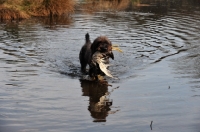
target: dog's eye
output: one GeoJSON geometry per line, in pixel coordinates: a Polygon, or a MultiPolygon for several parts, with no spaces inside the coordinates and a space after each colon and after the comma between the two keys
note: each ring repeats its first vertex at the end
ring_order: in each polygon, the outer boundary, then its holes
{"type": "Polygon", "coordinates": [[[99,41],[98,44],[101,44],[103,42],[99,41]]]}
{"type": "Polygon", "coordinates": [[[101,50],[101,52],[106,52],[107,50],[107,48],[106,47],[102,47],[101,50]]]}

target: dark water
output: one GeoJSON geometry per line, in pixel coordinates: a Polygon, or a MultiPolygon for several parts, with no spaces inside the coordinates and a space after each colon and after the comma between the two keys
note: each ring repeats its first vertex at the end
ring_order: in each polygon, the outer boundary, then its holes
{"type": "MultiPolygon", "coordinates": [[[[139,6],[122,6],[118,3],[117,7],[120,6],[118,11],[114,10],[110,7],[103,11],[99,10],[95,11],[87,10],[88,5],[86,4],[71,17],[55,20],[51,23],[45,19],[31,19],[18,22],[5,22],[0,24],[0,132],[31,132],[42,131],[49,132],[53,131],[57,132],[68,131],[124,131],[128,132],[145,131],[171,131],[200,132],[200,126],[200,29],[200,14],[199,1],[174,1],[166,3],[159,3],[151,0],[150,4],[144,3],[139,6]],[[103,86],[95,83],[79,81],[81,75],[78,55],[81,47],[84,43],[84,34],[89,32],[92,40],[101,35],[105,35],[115,44],[119,45],[123,52],[121,53],[114,51],[115,58],[110,69],[112,73],[121,80],[107,78],[108,83],[113,86],[103,86]],[[105,98],[109,99],[108,102],[113,105],[105,104],[105,98]]],[[[97,9],[98,4],[93,7],[97,9]]]]}

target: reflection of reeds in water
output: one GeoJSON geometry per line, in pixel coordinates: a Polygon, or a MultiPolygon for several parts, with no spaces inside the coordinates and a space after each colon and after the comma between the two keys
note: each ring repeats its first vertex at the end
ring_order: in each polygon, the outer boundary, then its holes
{"type": "Polygon", "coordinates": [[[97,0],[99,1],[95,0],[86,0],[82,6],[83,9],[88,12],[103,11],[119,11],[124,10],[129,6],[130,2],[130,0],[97,0]]]}
{"type": "Polygon", "coordinates": [[[0,19],[3,20],[7,19],[11,20],[16,19],[27,18],[31,16],[60,16],[60,15],[72,13],[74,10],[75,1],[73,0],[2,0],[0,2],[0,19]]]}
{"type": "Polygon", "coordinates": [[[72,22],[72,18],[67,16],[55,16],[57,17],[52,17],[51,19],[48,17],[40,17],[36,20],[38,20],[46,26],[48,26],[46,25],[50,26],[50,28],[55,27],[55,25],[70,25],[72,22]]]}

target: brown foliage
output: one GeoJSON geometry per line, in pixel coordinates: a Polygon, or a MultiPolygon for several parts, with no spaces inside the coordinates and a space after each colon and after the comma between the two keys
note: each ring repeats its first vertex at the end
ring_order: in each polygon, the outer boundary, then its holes
{"type": "Polygon", "coordinates": [[[27,18],[30,16],[25,13],[25,12],[17,10],[17,9],[5,7],[6,6],[0,6],[0,18],[1,22],[3,20],[17,20],[25,18],[27,18]]]}
{"type": "Polygon", "coordinates": [[[5,1],[1,1],[0,8],[0,18],[1,20],[10,19],[8,20],[19,19],[27,18],[30,16],[60,16],[60,15],[72,13],[74,10],[75,1],[73,0],[3,0],[5,1]]]}
{"type": "Polygon", "coordinates": [[[29,3],[31,3],[28,8],[28,11],[31,15],[36,16],[59,16],[59,15],[72,13],[74,11],[74,7],[75,3],[73,0],[36,0],[38,1],[34,0],[23,0],[29,3]]]}

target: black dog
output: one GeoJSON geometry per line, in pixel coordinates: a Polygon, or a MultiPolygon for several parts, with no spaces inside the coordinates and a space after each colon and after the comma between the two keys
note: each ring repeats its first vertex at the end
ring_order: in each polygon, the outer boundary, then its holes
{"type": "Polygon", "coordinates": [[[90,77],[95,77],[99,74],[103,74],[102,73],[99,67],[95,66],[92,63],[92,55],[96,52],[98,51],[106,55],[106,59],[108,63],[109,62],[108,59],[110,58],[114,59],[114,56],[112,52],[112,46],[111,42],[107,37],[103,36],[98,37],[93,41],[95,42],[91,43],[89,34],[88,33],[85,35],[85,39],[86,41],[81,50],[79,55],[80,65],[81,63],[81,68],[82,72],[86,73],[86,66],[89,65],[89,73],[90,77]]]}

